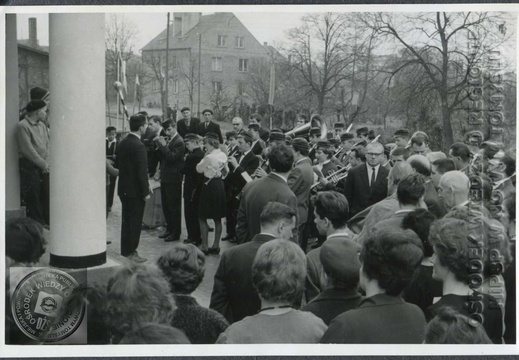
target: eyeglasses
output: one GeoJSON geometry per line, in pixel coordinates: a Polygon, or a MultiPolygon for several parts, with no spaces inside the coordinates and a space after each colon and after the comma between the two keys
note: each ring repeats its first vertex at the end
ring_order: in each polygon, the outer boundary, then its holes
{"type": "Polygon", "coordinates": [[[367,153],[368,156],[373,156],[373,157],[382,155],[382,153],[367,153]]]}
{"type": "Polygon", "coordinates": [[[241,124],[234,124],[233,122],[232,126],[239,126],[241,124]]]}

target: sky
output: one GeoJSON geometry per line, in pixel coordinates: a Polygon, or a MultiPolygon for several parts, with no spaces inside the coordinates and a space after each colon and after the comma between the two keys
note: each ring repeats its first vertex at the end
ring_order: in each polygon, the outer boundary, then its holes
{"type": "MultiPolygon", "coordinates": [[[[267,42],[272,45],[283,41],[285,31],[301,24],[300,19],[304,13],[250,13],[252,12],[244,13],[236,12],[234,13],[256,38],[260,43],[267,42]]],[[[121,11],[120,16],[124,15],[126,19],[135,24],[138,29],[135,47],[139,50],[163,30],[165,29],[167,20],[166,13],[122,13],[121,11]]],[[[49,41],[48,28],[49,21],[47,14],[18,14],[17,19],[18,39],[28,39],[28,19],[31,17],[37,17],[37,29],[40,46],[48,46],[49,41]]],[[[209,13],[201,13],[204,15],[209,13]]]]}

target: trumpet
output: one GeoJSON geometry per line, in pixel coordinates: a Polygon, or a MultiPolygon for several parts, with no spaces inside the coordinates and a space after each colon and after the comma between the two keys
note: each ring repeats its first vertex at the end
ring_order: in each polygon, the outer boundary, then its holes
{"type": "Polygon", "coordinates": [[[341,153],[343,149],[342,146],[339,146],[335,152],[333,156],[336,157],[341,153]]]}
{"type": "MultiPolygon", "coordinates": [[[[340,181],[348,176],[348,173],[351,168],[351,164],[349,164],[345,166],[332,173],[325,177],[324,178],[327,182],[331,182],[335,185],[336,184],[340,181]]],[[[317,187],[321,185],[321,181],[317,182],[311,186],[311,190],[313,190],[317,187]]]]}

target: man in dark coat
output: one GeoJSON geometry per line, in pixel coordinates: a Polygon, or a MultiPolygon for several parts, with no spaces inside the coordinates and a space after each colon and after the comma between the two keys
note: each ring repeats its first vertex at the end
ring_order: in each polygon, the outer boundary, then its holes
{"type": "Polygon", "coordinates": [[[226,221],[227,235],[221,240],[229,240],[233,241],[236,235],[236,222],[240,199],[240,195],[245,185],[252,180],[252,175],[259,165],[259,158],[251,151],[252,138],[248,133],[244,133],[238,136],[238,142],[239,156],[233,157],[229,157],[229,164],[231,169],[225,180],[226,185],[227,207],[226,221]]]}
{"type": "Polygon", "coordinates": [[[260,225],[259,216],[262,212],[265,205],[269,202],[273,201],[285,204],[297,211],[297,198],[290,189],[287,183],[288,174],[292,168],[293,160],[293,152],[285,145],[279,145],[268,149],[267,157],[272,171],[267,176],[249,183],[245,186],[241,200],[237,218],[237,225],[236,234],[238,243],[244,243],[250,241],[254,236],[260,232],[260,225]]]}
{"type": "Polygon", "coordinates": [[[162,118],[158,116],[151,116],[149,119],[149,125],[145,133],[141,138],[141,140],[144,144],[146,146],[148,159],[148,173],[149,177],[153,177],[156,173],[160,158],[160,155],[157,151],[157,149],[153,139],[159,136],[165,137],[167,136],[162,126],[162,118]]]}
{"type": "Polygon", "coordinates": [[[213,111],[209,109],[206,109],[203,111],[204,121],[199,124],[197,133],[202,137],[211,132],[217,134],[220,144],[223,144],[223,139],[221,131],[219,125],[212,121],[213,115],[213,111]]]}
{"type": "Polygon", "coordinates": [[[177,123],[177,129],[178,133],[181,137],[185,139],[186,134],[191,133],[196,134],[198,131],[198,126],[200,123],[200,119],[191,117],[191,112],[189,107],[185,107],[181,109],[182,116],[183,114],[183,119],[180,119],[177,123]]]}
{"type": "Polygon", "coordinates": [[[361,164],[350,170],[348,175],[344,184],[344,193],[350,205],[350,211],[351,217],[369,206],[383,200],[387,195],[387,184],[388,170],[380,165],[384,158],[384,148],[380,143],[376,142],[366,145],[366,164],[361,164]]]}
{"type": "Polygon", "coordinates": [[[186,226],[188,234],[188,239],[183,242],[190,243],[197,245],[201,245],[201,236],[198,218],[198,206],[200,191],[200,189],[203,183],[203,174],[198,173],[196,170],[196,165],[204,158],[204,153],[200,146],[201,138],[198,134],[189,133],[184,136],[184,141],[188,152],[185,158],[183,170],[182,171],[185,176],[184,181],[183,195],[184,201],[184,211],[186,226]]]}
{"type": "Polygon", "coordinates": [[[258,156],[261,156],[263,152],[266,147],[265,143],[260,137],[260,131],[259,133],[260,126],[257,124],[252,124],[248,126],[249,133],[251,136],[253,140],[251,147],[253,153],[258,156]]]}
{"type": "Polygon", "coordinates": [[[167,143],[165,138],[159,136],[154,139],[160,157],[161,197],[163,211],[167,225],[167,229],[165,233],[158,237],[163,238],[165,242],[179,240],[181,232],[181,213],[182,183],[183,175],[181,170],[183,166],[185,147],[184,142],[178,134],[176,130],[176,122],[173,120],[168,120],[163,124],[167,136],[170,138],[167,143]]]}
{"type": "Polygon", "coordinates": [[[137,114],[130,117],[130,134],[124,139],[120,143],[116,151],[116,166],[119,170],[118,194],[121,200],[122,206],[121,247],[121,254],[136,262],[145,262],[146,260],[138,255],[137,248],[139,244],[141,228],[145,205],[145,201],[150,198],[150,191],[147,173],[147,159],[146,148],[139,138],[145,133],[147,126],[147,121],[144,115],[137,114]]]}
{"type": "Polygon", "coordinates": [[[262,116],[259,114],[255,113],[250,116],[249,121],[249,125],[256,124],[259,126],[259,134],[261,139],[265,142],[267,142],[269,138],[270,132],[262,127],[262,116]]]}
{"type": "MultiPolygon", "coordinates": [[[[117,130],[114,126],[110,126],[106,128],[106,156],[112,165],[115,160],[115,152],[117,144],[116,133],[117,135],[117,130]]],[[[107,195],[107,212],[110,212],[113,204],[113,201],[117,176],[111,176],[110,174],[107,195]]]]}
{"type": "Polygon", "coordinates": [[[254,315],[261,309],[261,302],[252,284],[252,263],[260,246],[270,240],[277,239],[289,239],[296,224],[296,213],[295,209],[277,202],[269,202],[258,217],[261,224],[261,231],[249,242],[230,248],[223,253],[215,275],[213,291],[211,295],[210,308],[220,312],[231,323],[239,321],[248,316],[254,315]]]}

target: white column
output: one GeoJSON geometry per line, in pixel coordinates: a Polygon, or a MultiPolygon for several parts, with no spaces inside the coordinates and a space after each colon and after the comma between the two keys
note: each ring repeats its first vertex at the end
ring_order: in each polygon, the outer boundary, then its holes
{"type": "Polygon", "coordinates": [[[49,14],[50,56],[50,79],[51,105],[50,114],[51,140],[50,163],[50,215],[51,225],[49,250],[51,266],[74,268],[88,267],[106,263],[106,177],[104,140],[105,136],[105,75],[104,14],[49,14]]]}
{"type": "Polygon", "coordinates": [[[20,211],[20,183],[18,163],[18,150],[15,136],[16,130],[16,126],[19,121],[19,102],[18,57],[16,14],[6,14],[6,21],[6,84],[5,93],[6,99],[6,103],[5,156],[5,186],[6,212],[7,216],[20,211]]]}

